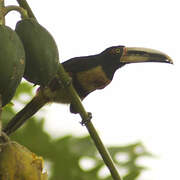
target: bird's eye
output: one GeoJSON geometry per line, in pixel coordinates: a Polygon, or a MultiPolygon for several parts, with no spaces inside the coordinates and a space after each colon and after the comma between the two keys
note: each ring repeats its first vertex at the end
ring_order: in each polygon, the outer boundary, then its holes
{"type": "Polygon", "coordinates": [[[117,47],[111,47],[107,49],[104,51],[102,52],[104,53],[108,53],[106,54],[118,56],[121,55],[121,54],[123,50],[124,46],[121,46],[117,47]]]}
{"type": "Polygon", "coordinates": [[[116,48],[115,51],[118,55],[121,51],[121,49],[120,48],[116,48]]]}

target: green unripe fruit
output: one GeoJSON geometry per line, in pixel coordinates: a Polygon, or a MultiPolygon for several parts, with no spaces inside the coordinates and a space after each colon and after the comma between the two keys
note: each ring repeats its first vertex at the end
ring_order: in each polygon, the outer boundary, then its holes
{"type": "Polygon", "coordinates": [[[25,65],[25,54],[23,46],[21,41],[15,31],[8,27],[3,25],[0,25],[0,94],[2,98],[2,104],[3,106],[10,102],[10,101],[14,95],[15,92],[17,87],[21,80],[24,73],[25,65]]]}
{"type": "Polygon", "coordinates": [[[25,19],[20,21],[16,24],[16,28],[15,30],[19,36],[24,46],[26,57],[26,64],[24,76],[27,80],[35,84],[40,84],[38,85],[46,86],[53,78],[56,74],[58,69],[59,59],[58,50],[55,41],[49,32],[36,21],[37,20],[31,19],[25,19]]]}

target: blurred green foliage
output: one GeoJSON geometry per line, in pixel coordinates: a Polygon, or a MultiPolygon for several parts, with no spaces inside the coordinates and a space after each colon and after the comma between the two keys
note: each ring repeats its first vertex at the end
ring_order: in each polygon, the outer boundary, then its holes
{"type": "MultiPolygon", "coordinates": [[[[40,119],[36,116],[34,116],[21,128],[10,137],[14,140],[25,146],[38,155],[42,156],[45,160],[46,164],[48,168],[49,180],[54,180],[112,180],[109,173],[104,173],[105,166],[103,162],[89,136],[83,137],[75,137],[71,135],[57,138],[52,137],[45,131],[43,126],[45,118],[40,119]]],[[[122,146],[110,147],[108,148],[113,159],[119,169],[121,174],[123,174],[123,180],[135,180],[145,168],[137,163],[137,160],[140,158],[148,157],[152,156],[144,147],[140,142],[126,146],[122,146]]],[[[16,104],[20,106],[25,105],[28,101],[23,100],[25,96],[29,97],[33,97],[33,86],[23,81],[18,88],[15,96],[13,100],[14,104],[10,104],[6,106],[3,110],[2,119],[3,117],[3,126],[15,115],[16,104]]]]}

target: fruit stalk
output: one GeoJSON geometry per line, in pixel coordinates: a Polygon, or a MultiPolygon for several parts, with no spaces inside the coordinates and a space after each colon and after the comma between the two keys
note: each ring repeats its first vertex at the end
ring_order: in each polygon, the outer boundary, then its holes
{"type": "Polygon", "coordinates": [[[33,13],[31,9],[26,0],[17,0],[17,1],[20,6],[21,7],[27,10],[28,16],[31,18],[36,19],[36,18],[33,13]]]}
{"type": "Polygon", "coordinates": [[[24,19],[29,17],[27,12],[24,8],[17,6],[9,5],[11,6],[6,6],[4,9],[4,16],[9,13],[9,12],[14,10],[19,12],[21,14],[21,18],[24,19]]]}
{"type": "Polygon", "coordinates": [[[4,0],[0,0],[0,25],[5,25],[5,17],[9,12],[13,10],[18,11],[21,15],[22,19],[27,18],[29,17],[27,12],[24,8],[17,6],[12,6],[14,5],[8,6],[5,7],[4,2],[4,0]]]}
{"type": "Polygon", "coordinates": [[[4,11],[4,0],[0,0],[0,25],[4,25],[5,24],[4,11]]]}

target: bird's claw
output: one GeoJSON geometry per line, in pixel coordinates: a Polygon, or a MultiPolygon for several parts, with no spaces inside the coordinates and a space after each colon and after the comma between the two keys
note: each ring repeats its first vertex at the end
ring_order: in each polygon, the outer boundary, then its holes
{"type": "Polygon", "coordinates": [[[68,79],[64,84],[65,87],[69,87],[70,86],[72,82],[72,78],[70,76],[68,79]]]}
{"type": "Polygon", "coordinates": [[[0,142],[6,142],[10,141],[10,138],[6,135],[7,134],[2,131],[0,137],[0,142]]]}
{"type": "Polygon", "coordinates": [[[83,119],[81,119],[83,120],[79,123],[83,126],[87,125],[91,120],[92,118],[92,114],[93,113],[89,112],[86,114],[88,115],[87,118],[83,119]]]}
{"type": "Polygon", "coordinates": [[[57,81],[61,88],[62,86],[66,87],[70,86],[72,82],[72,78],[71,77],[67,77],[69,78],[63,83],[61,79],[59,78],[57,81]]]}

